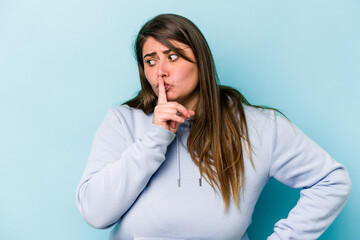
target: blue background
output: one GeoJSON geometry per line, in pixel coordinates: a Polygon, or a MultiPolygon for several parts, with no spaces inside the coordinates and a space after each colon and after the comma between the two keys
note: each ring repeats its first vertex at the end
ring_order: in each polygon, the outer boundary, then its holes
{"type": "MultiPolygon", "coordinates": [[[[143,23],[159,13],[177,13],[189,18],[201,29],[208,41],[213,52],[221,82],[239,89],[251,103],[267,105],[280,109],[298,126],[336,159],[347,167],[353,182],[353,191],[345,208],[320,239],[359,239],[360,194],[358,184],[360,180],[360,132],[359,128],[360,108],[360,2],[345,0],[291,1],[285,0],[211,1],[207,0],[189,1],[118,1],[36,0],[30,1],[0,0],[0,190],[0,238],[9,240],[16,239],[107,239],[110,230],[95,230],[84,222],[75,206],[75,191],[85,166],[95,131],[109,109],[134,96],[140,87],[136,64],[132,51],[132,45],[137,32],[143,23]]],[[[285,216],[295,204],[299,196],[299,190],[290,189],[274,181],[270,181],[259,200],[249,232],[250,239],[264,239],[271,234],[274,223],[285,216]]]]}

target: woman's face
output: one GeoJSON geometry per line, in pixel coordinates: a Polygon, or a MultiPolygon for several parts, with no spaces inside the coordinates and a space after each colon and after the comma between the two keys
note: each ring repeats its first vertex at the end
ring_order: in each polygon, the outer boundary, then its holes
{"type": "Polygon", "coordinates": [[[198,84],[198,69],[196,64],[194,55],[190,47],[177,41],[170,41],[174,46],[183,50],[184,54],[194,62],[189,62],[172,51],[166,46],[151,37],[149,37],[144,43],[142,51],[143,56],[145,77],[147,79],[156,95],[158,96],[159,92],[158,87],[160,78],[163,78],[165,87],[166,95],[168,101],[176,101],[190,109],[194,107],[198,99],[198,92],[196,88],[198,84]]]}

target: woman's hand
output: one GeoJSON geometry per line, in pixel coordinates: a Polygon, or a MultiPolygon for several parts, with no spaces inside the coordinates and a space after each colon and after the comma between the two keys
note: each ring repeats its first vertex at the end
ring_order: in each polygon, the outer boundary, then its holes
{"type": "Polygon", "coordinates": [[[182,123],[187,119],[195,115],[195,112],[191,110],[187,110],[184,106],[176,102],[168,102],[167,99],[163,80],[160,76],[159,81],[159,86],[158,103],[154,110],[153,123],[154,124],[170,131],[176,133],[179,126],[182,123]]]}

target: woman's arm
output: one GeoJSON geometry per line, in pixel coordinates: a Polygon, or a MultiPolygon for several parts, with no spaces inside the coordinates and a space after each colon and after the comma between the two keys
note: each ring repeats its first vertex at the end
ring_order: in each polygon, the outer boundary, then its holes
{"type": "Polygon", "coordinates": [[[147,133],[140,139],[136,139],[134,143],[127,147],[125,137],[124,127],[114,110],[110,110],[98,129],[95,135],[85,171],[77,189],[76,200],[79,211],[87,223],[96,228],[105,228],[110,226],[117,222],[120,218],[130,207],[146,186],[149,180],[165,159],[165,155],[168,145],[175,139],[175,134],[158,126],[152,124],[147,133]]]}
{"type": "Polygon", "coordinates": [[[270,176],[287,185],[293,188],[302,188],[300,194],[300,198],[296,205],[290,212],[287,218],[279,221],[275,224],[274,232],[268,239],[270,240],[279,239],[283,240],[288,239],[317,239],[328,227],[339,213],[344,206],[351,191],[351,181],[347,172],[344,166],[337,162],[326,152],[322,148],[309,138],[299,129],[280,116],[271,113],[269,131],[270,129],[271,153],[270,176]]]}

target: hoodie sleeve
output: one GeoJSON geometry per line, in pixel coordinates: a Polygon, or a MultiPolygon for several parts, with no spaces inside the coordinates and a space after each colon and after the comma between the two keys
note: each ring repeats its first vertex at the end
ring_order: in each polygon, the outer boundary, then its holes
{"type": "Polygon", "coordinates": [[[88,224],[96,228],[106,228],[117,222],[125,212],[129,209],[136,199],[146,186],[149,180],[165,159],[165,155],[168,145],[175,139],[175,134],[155,125],[151,125],[147,133],[140,139],[135,139],[134,143],[128,146],[126,145],[125,132],[123,124],[111,108],[99,127],[95,135],[86,167],[81,180],[77,188],[76,197],[77,206],[82,216],[88,224]]]}
{"type": "Polygon", "coordinates": [[[304,134],[300,129],[293,125],[287,120],[271,111],[269,128],[270,134],[271,149],[270,177],[273,177],[279,181],[293,188],[303,188],[300,192],[300,198],[295,206],[290,212],[286,219],[282,219],[275,224],[274,228],[274,232],[267,240],[272,240],[279,239],[283,240],[292,239],[317,239],[328,227],[339,213],[344,206],[351,191],[351,181],[347,171],[344,166],[337,162],[326,152],[318,145],[304,134]]]}

